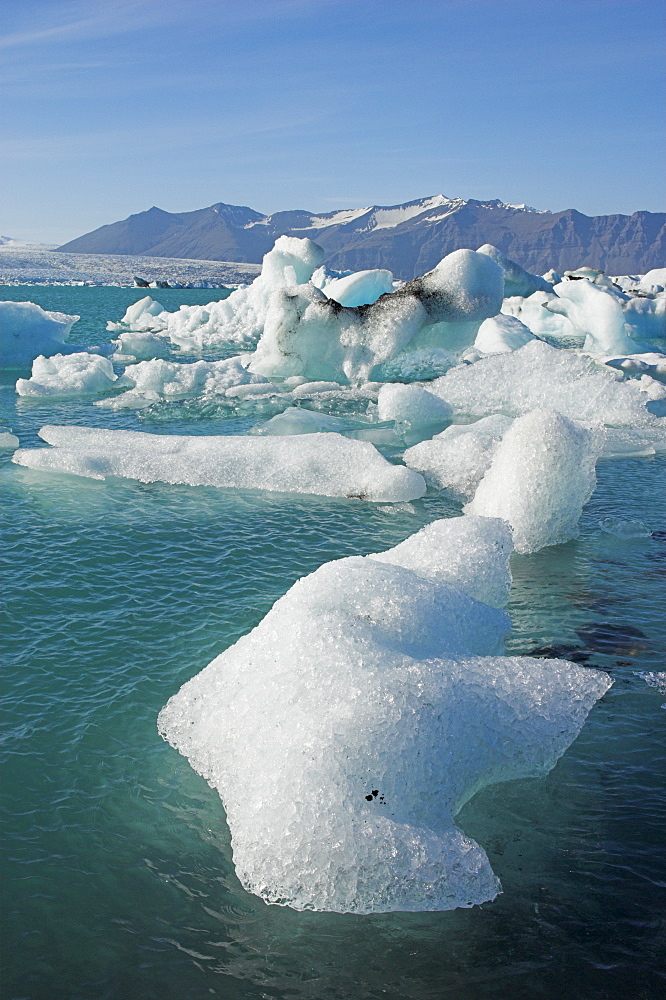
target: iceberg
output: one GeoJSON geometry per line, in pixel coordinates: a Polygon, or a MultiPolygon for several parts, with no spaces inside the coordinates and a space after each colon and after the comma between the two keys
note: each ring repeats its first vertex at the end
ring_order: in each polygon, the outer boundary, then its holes
{"type": "Polygon", "coordinates": [[[555,287],[557,298],[549,300],[544,306],[548,311],[564,315],[569,319],[578,335],[585,338],[583,348],[586,352],[596,356],[621,353],[630,354],[652,349],[641,344],[630,337],[626,327],[622,299],[612,290],[587,280],[565,280],[555,287]]]}
{"type": "Polygon", "coordinates": [[[236,357],[210,362],[201,360],[191,363],[185,363],[156,359],[139,362],[126,371],[123,377],[123,385],[128,386],[130,391],[121,398],[123,407],[127,405],[129,396],[139,404],[146,399],[154,401],[160,398],[184,398],[203,395],[224,395],[233,387],[259,384],[277,393],[278,389],[262,377],[248,371],[241,356],[236,357]]]}
{"type": "Polygon", "coordinates": [[[406,350],[408,344],[411,351],[425,349],[457,353],[471,345],[483,320],[498,313],[502,304],[503,276],[501,269],[491,258],[470,250],[458,250],[444,258],[431,272],[404,285],[392,293],[383,295],[374,304],[352,308],[340,306],[311,284],[277,290],[271,297],[263,332],[250,366],[252,370],[271,378],[284,378],[296,376],[354,384],[374,379],[374,371],[406,350]]]}
{"type": "Polygon", "coordinates": [[[531,341],[535,339],[534,335],[525,324],[515,317],[503,314],[482,321],[473,348],[485,354],[506,353],[524,346],[531,341]]]}
{"type": "Polygon", "coordinates": [[[459,498],[470,500],[491,464],[500,441],[512,423],[512,418],[501,414],[493,414],[470,424],[454,424],[429,440],[413,445],[404,452],[403,459],[406,465],[421,473],[428,484],[437,489],[448,489],[459,498]]]}
{"type": "Polygon", "coordinates": [[[402,429],[409,431],[423,431],[440,429],[451,421],[453,409],[446,401],[419,386],[408,384],[391,383],[382,385],[379,390],[377,399],[378,415],[380,421],[393,421],[402,429]]]}
{"type": "Polygon", "coordinates": [[[512,527],[514,547],[520,553],[534,552],[546,546],[560,544],[576,536],[582,508],[590,498],[596,486],[596,462],[603,448],[604,430],[600,424],[585,426],[549,409],[538,409],[515,419],[499,443],[488,471],[480,482],[472,500],[464,509],[466,513],[505,519],[512,527]]]}
{"type": "Polygon", "coordinates": [[[541,292],[537,291],[526,297],[515,296],[505,297],[502,306],[502,314],[516,318],[537,337],[548,337],[560,340],[578,341],[580,336],[567,316],[562,313],[556,313],[547,309],[547,304],[552,301],[556,301],[558,296],[553,292],[541,292]]]}
{"type": "Polygon", "coordinates": [[[514,417],[542,407],[544,401],[564,415],[577,420],[598,420],[611,426],[652,426],[657,419],[646,407],[647,395],[641,392],[636,380],[625,381],[609,371],[597,367],[591,358],[535,340],[510,353],[493,355],[481,359],[475,363],[459,365],[429,384],[429,390],[445,399],[457,413],[480,417],[499,412],[514,417]]]}
{"type": "Polygon", "coordinates": [[[116,345],[116,350],[112,357],[113,362],[124,364],[131,364],[138,361],[169,357],[171,352],[168,343],[161,337],[151,332],[140,332],[128,331],[123,333],[111,343],[116,345]]]}
{"type": "Polygon", "coordinates": [[[311,240],[280,236],[272,249],[263,259],[261,274],[248,286],[238,288],[225,299],[202,306],[182,305],[177,312],[168,314],[166,333],[171,342],[183,350],[197,353],[231,344],[241,347],[253,347],[261,336],[271,295],[279,289],[294,286],[307,285],[314,271],[323,262],[324,250],[311,240]]]}
{"type": "Polygon", "coordinates": [[[55,471],[101,480],[111,477],[124,477],[148,483],[153,482],[304,493],[362,499],[377,502],[395,502],[413,500],[426,494],[426,484],[419,474],[404,467],[391,464],[368,442],[350,440],[336,433],[318,433],[279,437],[221,435],[217,436],[160,435],[126,430],[105,430],[76,426],[43,426],[38,435],[53,448],[18,449],[11,458],[16,463],[30,468],[55,471]]]}
{"type": "Polygon", "coordinates": [[[149,296],[145,296],[128,307],[121,320],[117,323],[109,321],[107,325],[107,330],[113,332],[119,331],[146,332],[163,331],[166,327],[169,314],[163,305],[149,296]]]}
{"type": "Polygon", "coordinates": [[[69,398],[90,395],[116,389],[120,383],[118,377],[114,372],[112,362],[102,356],[83,352],[63,355],[59,354],[49,357],[39,356],[33,360],[30,379],[19,378],[16,383],[16,392],[23,397],[54,397],[69,398]]]}
{"type": "Polygon", "coordinates": [[[57,353],[74,352],[79,351],[76,346],[68,347],[64,342],[74,323],[79,320],[79,316],[44,310],[35,303],[25,302],[3,301],[0,305],[0,367],[5,368],[21,367],[32,362],[38,355],[49,356],[57,353]]]}
{"type": "Polygon", "coordinates": [[[526,271],[523,267],[506,256],[502,251],[490,244],[485,244],[479,248],[478,252],[486,255],[493,259],[501,267],[504,277],[504,297],[519,296],[526,297],[536,292],[552,292],[552,284],[544,278],[526,271]]]}
{"type": "Polygon", "coordinates": [[[268,902],[303,909],[359,913],[442,910],[475,905],[494,898],[501,889],[483,848],[459,829],[454,818],[466,801],[485,785],[548,772],[577,735],[593,705],[612,684],[605,674],[564,661],[502,656],[502,639],[511,622],[501,611],[468,595],[473,591],[503,602],[507,591],[509,539],[505,524],[490,519],[465,517],[435,524],[388,552],[333,561],[295,583],[255,629],[222,654],[171,698],[158,717],[159,731],[221,795],[231,832],[234,861],[242,885],[268,902]]]}

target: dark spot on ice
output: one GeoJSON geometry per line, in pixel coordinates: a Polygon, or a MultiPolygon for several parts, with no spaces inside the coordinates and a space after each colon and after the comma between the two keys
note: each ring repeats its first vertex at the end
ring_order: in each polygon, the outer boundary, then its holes
{"type": "Polygon", "coordinates": [[[379,793],[379,791],[377,790],[372,790],[372,795],[373,797],[377,797],[379,793]]]}
{"type": "Polygon", "coordinates": [[[365,796],[365,799],[368,801],[372,801],[373,797],[371,794],[369,794],[365,796]]]}

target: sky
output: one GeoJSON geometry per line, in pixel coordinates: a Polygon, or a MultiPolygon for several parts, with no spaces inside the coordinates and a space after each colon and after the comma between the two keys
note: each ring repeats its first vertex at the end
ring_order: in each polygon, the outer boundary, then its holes
{"type": "Polygon", "coordinates": [[[169,212],[189,211],[219,202],[246,205],[265,213],[298,208],[324,213],[338,208],[396,204],[430,195],[499,200],[558,211],[573,207],[589,215],[666,210],[664,171],[664,3],[658,0],[232,0],[2,0],[0,7],[0,234],[20,239],[58,244],[156,205],[169,212]]]}

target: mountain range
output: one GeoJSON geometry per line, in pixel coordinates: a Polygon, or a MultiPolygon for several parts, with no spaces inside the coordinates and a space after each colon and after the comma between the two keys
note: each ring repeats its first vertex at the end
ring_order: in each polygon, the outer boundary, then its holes
{"type": "Polygon", "coordinates": [[[631,215],[587,216],[573,209],[553,213],[494,201],[465,200],[437,195],[390,207],[374,206],[317,214],[302,210],[283,211],[267,216],[250,208],[220,203],[191,212],[170,213],[154,207],[84,235],[58,248],[68,252],[130,255],[258,263],[280,235],[312,238],[327,251],[326,265],[338,271],[388,267],[398,278],[408,279],[432,269],[442,257],[456,249],[491,243],[531,272],[542,273],[551,268],[561,271],[587,264],[613,274],[642,273],[666,263],[666,213],[639,211],[631,215]]]}

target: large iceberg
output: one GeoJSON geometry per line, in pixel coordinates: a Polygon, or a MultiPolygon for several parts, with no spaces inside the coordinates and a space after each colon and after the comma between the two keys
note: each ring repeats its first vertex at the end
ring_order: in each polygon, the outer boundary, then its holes
{"type": "Polygon", "coordinates": [[[468,595],[476,592],[501,603],[507,592],[508,529],[498,520],[465,517],[433,525],[386,553],[331,562],[297,582],[276,604],[260,624],[185,685],[159,713],[159,731],[222,796],[230,829],[236,870],[244,886],[268,902],[304,909],[365,913],[398,910],[440,910],[471,906],[494,898],[501,889],[482,847],[458,829],[454,818],[466,801],[485,785],[548,772],[579,732],[591,707],[612,683],[605,674],[563,661],[501,656],[503,636],[510,624],[506,614],[468,595]]]}
{"type": "Polygon", "coordinates": [[[458,250],[446,257],[428,274],[407,283],[394,292],[381,296],[374,304],[352,308],[343,307],[311,284],[277,290],[271,297],[262,335],[251,363],[252,370],[269,377],[304,376],[311,379],[324,379],[355,383],[371,380],[383,365],[406,351],[435,350],[458,353],[472,344],[482,321],[500,311],[503,292],[503,272],[489,256],[468,250],[458,250]]]}
{"type": "Polygon", "coordinates": [[[111,477],[124,477],[149,482],[270,490],[346,497],[385,502],[413,500],[424,495],[426,488],[423,478],[417,472],[389,463],[369,442],[350,440],[336,433],[319,433],[280,437],[158,435],[126,430],[105,430],[76,426],[44,426],[38,433],[53,448],[18,449],[11,458],[15,463],[35,469],[51,470],[101,480],[111,477]]]}
{"type": "Polygon", "coordinates": [[[595,465],[603,447],[604,431],[601,425],[584,426],[552,410],[538,409],[515,419],[499,443],[488,471],[480,482],[473,499],[464,509],[468,513],[504,519],[511,525],[515,550],[522,553],[533,552],[544,547],[565,542],[576,536],[583,506],[589,500],[596,486],[595,465]]]}
{"type": "MultiPolygon", "coordinates": [[[[2,301],[0,305],[0,367],[5,368],[21,367],[31,362],[39,355],[49,356],[58,353],[63,353],[68,350],[64,342],[74,323],[78,321],[79,316],[43,310],[38,304],[28,302],[2,301]]],[[[73,346],[69,350],[73,352],[79,349],[73,346]]]]}
{"type": "Polygon", "coordinates": [[[202,306],[183,305],[177,312],[168,314],[165,332],[173,344],[186,351],[196,353],[230,344],[245,348],[254,346],[262,333],[271,295],[280,288],[307,285],[313,273],[323,260],[324,250],[309,239],[281,236],[269,253],[264,256],[261,274],[248,286],[237,289],[225,299],[202,306]]]}

